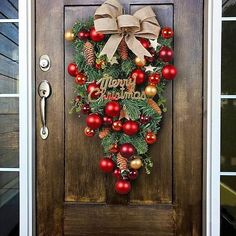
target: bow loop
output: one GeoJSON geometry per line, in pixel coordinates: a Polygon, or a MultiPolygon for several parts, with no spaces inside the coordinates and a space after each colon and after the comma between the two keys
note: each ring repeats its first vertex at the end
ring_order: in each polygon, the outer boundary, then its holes
{"type": "Polygon", "coordinates": [[[144,55],[145,56],[151,57],[151,55],[143,46],[136,37],[141,37],[149,39],[154,39],[158,37],[160,30],[160,26],[158,22],[155,17],[155,14],[150,6],[145,7],[138,10],[132,15],[122,15],[123,8],[119,2],[115,0],[108,0],[100,6],[96,11],[94,17],[94,23],[96,31],[105,34],[112,34],[102,50],[101,55],[107,55],[108,59],[111,60],[121,41],[123,36],[128,47],[135,55],[141,59],[144,59],[144,55]]]}

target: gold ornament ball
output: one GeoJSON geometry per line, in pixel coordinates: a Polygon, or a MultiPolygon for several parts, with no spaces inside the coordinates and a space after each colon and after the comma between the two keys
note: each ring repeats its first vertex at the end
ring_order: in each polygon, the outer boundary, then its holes
{"type": "Polygon", "coordinates": [[[74,32],[73,34],[72,30],[67,30],[65,33],[65,40],[68,41],[73,41],[75,36],[74,37],[74,32]]]}
{"type": "Polygon", "coordinates": [[[141,60],[140,58],[136,57],[135,59],[135,63],[138,67],[142,67],[146,64],[146,60],[145,59],[141,60]]]}
{"type": "Polygon", "coordinates": [[[152,85],[148,85],[145,89],[145,94],[149,97],[154,97],[157,93],[157,88],[156,87],[152,85]]]}
{"type": "Polygon", "coordinates": [[[142,164],[142,162],[140,158],[137,157],[130,162],[130,166],[131,168],[136,170],[140,168],[141,168],[142,164]]]}

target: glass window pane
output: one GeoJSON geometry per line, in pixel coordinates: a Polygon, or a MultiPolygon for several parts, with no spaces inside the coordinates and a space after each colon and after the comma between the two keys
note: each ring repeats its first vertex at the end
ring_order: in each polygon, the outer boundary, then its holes
{"type": "Polygon", "coordinates": [[[236,45],[235,41],[236,35],[236,22],[223,22],[222,29],[222,81],[221,83],[222,87],[222,94],[232,94],[230,95],[236,94],[236,45]]]}
{"type": "Polygon", "coordinates": [[[18,106],[19,106],[18,102],[18,98],[0,98],[0,167],[18,167],[19,165],[19,123],[18,106]]]}
{"type": "Polygon", "coordinates": [[[19,235],[19,176],[18,172],[0,172],[0,235],[3,236],[15,235],[19,235]]]}
{"type": "Polygon", "coordinates": [[[19,72],[18,57],[18,24],[16,23],[0,23],[0,94],[3,94],[18,93],[18,77],[19,72]]]}
{"type": "Polygon", "coordinates": [[[221,171],[236,171],[236,147],[235,143],[236,139],[236,99],[223,99],[221,103],[221,171]]]}
{"type": "Polygon", "coordinates": [[[0,9],[0,19],[14,19],[18,18],[18,0],[1,0],[0,9]]]}
{"type": "Polygon", "coordinates": [[[223,0],[222,7],[222,13],[223,17],[236,17],[236,0],[223,0]]]}
{"type": "Polygon", "coordinates": [[[221,194],[221,236],[227,236],[236,235],[236,176],[221,176],[221,187],[220,185],[221,194]]]}

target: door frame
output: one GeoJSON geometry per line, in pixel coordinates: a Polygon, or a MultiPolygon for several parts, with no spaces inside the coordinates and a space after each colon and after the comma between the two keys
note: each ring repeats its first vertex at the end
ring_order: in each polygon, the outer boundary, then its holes
{"type": "MultiPolygon", "coordinates": [[[[205,131],[203,139],[204,152],[203,157],[203,209],[202,213],[203,225],[203,234],[208,236],[213,235],[219,236],[219,227],[215,227],[220,223],[220,213],[219,209],[220,197],[219,187],[220,173],[219,169],[220,163],[220,159],[215,157],[220,155],[217,146],[219,147],[220,135],[219,129],[214,128],[219,126],[219,113],[217,114],[216,110],[219,103],[219,80],[214,78],[219,78],[220,72],[220,55],[219,48],[220,42],[216,43],[216,39],[221,35],[221,30],[219,21],[221,20],[221,1],[205,0],[204,7],[204,43],[204,98],[204,128],[205,131]],[[213,117],[215,123],[212,122],[213,117]]],[[[28,91],[24,90],[25,96],[21,100],[20,106],[22,107],[21,124],[26,130],[22,134],[22,138],[20,144],[21,152],[20,156],[27,156],[28,163],[21,158],[22,162],[20,164],[24,172],[21,177],[21,196],[20,207],[21,211],[20,216],[21,232],[20,236],[27,235],[35,235],[35,187],[35,153],[34,149],[35,137],[34,133],[35,131],[35,119],[34,115],[35,95],[34,72],[37,65],[37,58],[34,57],[35,43],[34,37],[35,33],[35,18],[34,14],[35,10],[35,0],[19,0],[19,8],[21,13],[20,17],[22,20],[22,29],[25,33],[21,35],[20,42],[24,45],[20,50],[20,57],[24,58],[20,73],[27,79],[23,84],[28,91]]]]}

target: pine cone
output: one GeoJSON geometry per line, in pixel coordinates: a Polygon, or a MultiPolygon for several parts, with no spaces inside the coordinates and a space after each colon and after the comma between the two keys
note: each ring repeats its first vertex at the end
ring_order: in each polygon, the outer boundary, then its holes
{"type": "Polygon", "coordinates": [[[106,128],[102,130],[99,132],[99,138],[102,139],[106,137],[109,133],[109,131],[110,133],[109,128],[106,128]]]}
{"type": "Polygon", "coordinates": [[[84,45],[84,54],[86,62],[88,65],[93,66],[95,63],[95,59],[94,48],[92,44],[92,42],[91,44],[88,40],[84,45]]]}
{"type": "Polygon", "coordinates": [[[128,58],[128,48],[124,39],[125,38],[123,38],[120,43],[118,47],[118,51],[120,56],[122,60],[127,60],[128,58]]]}
{"type": "Polygon", "coordinates": [[[157,112],[160,116],[162,113],[161,109],[156,102],[152,99],[147,99],[147,102],[151,108],[155,111],[156,111],[156,114],[157,112]]]}
{"type": "Polygon", "coordinates": [[[120,152],[117,156],[117,164],[120,170],[126,170],[127,168],[127,159],[122,156],[121,156],[120,152]]]}

